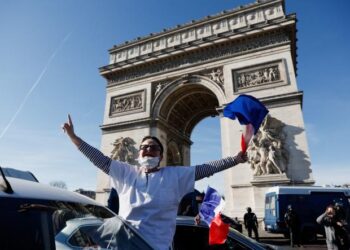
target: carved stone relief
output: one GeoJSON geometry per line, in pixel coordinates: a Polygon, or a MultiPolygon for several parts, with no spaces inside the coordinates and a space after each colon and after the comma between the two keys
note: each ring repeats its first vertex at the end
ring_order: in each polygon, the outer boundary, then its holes
{"type": "Polygon", "coordinates": [[[260,127],[258,132],[251,141],[247,150],[248,157],[248,161],[253,171],[254,176],[268,175],[273,174],[281,174],[286,173],[289,154],[285,146],[285,142],[286,136],[283,130],[285,125],[279,120],[268,115],[267,116],[260,127]]]}
{"type": "MultiPolygon", "coordinates": [[[[222,67],[217,67],[219,68],[216,68],[199,72],[194,72],[191,74],[181,75],[181,79],[177,80],[184,84],[187,83],[192,82],[192,83],[200,81],[193,75],[196,74],[201,75],[206,77],[213,81],[223,90],[224,90],[224,80],[223,71],[222,67]]],[[[174,80],[165,80],[153,83],[154,87],[154,97],[156,97],[161,91],[163,89],[169,84],[176,81],[176,80],[172,79],[174,80]]]]}
{"type": "Polygon", "coordinates": [[[221,67],[219,68],[212,69],[210,70],[205,72],[201,72],[201,74],[202,74],[210,79],[216,83],[224,90],[224,80],[223,71],[221,67]]]}
{"type": "Polygon", "coordinates": [[[145,90],[139,92],[125,95],[117,96],[115,96],[111,98],[110,111],[110,116],[119,115],[123,114],[122,115],[136,112],[140,112],[144,111],[145,95],[145,90]]]}
{"type": "Polygon", "coordinates": [[[138,151],[136,147],[135,148],[136,143],[132,138],[128,137],[121,137],[117,139],[116,139],[114,143],[112,144],[114,147],[112,151],[110,156],[113,160],[117,160],[129,163],[133,165],[137,164],[136,160],[138,156],[138,151]]]}
{"type": "Polygon", "coordinates": [[[229,43],[225,46],[208,48],[205,50],[199,51],[195,54],[184,55],[180,57],[175,57],[171,60],[165,61],[160,61],[151,65],[145,65],[141,68],[136,67],[133,69],[129,69],[125,71],[122,70],[112,76],[108,83],[110,85],[142,77],[146,75],[149,76],[155,73],[166,72],[175,68],[179,69],[179,68],[188,66],[192,64],[201,63],[219,59],[224,57],[237,55],[243,53],[247,53],[257,49],[262,49],[269,46],[286,42],[290,40],[287,34],[283,32],[279,32],[277,33],[267,34],[252,38],[246,41],[244,41],[229,43]]]}
{"type": "Polygon", "coordinates": [[[287,84],[285,74],[283,70],[283,65],[282,61],[275,62],[253,67],[242,69],[232,71],[235,92],[243,91],[247,91],[249,89],[255,90],[255,89],[263,87],[276,87],[276,85],[287,84]]]}

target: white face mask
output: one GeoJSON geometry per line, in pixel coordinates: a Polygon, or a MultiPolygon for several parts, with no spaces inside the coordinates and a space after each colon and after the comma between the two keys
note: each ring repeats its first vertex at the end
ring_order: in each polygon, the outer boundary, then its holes
{"type": "Polygon", "coordinates": [[[146,156],[144,157],[140,157],[137,159],[139,163],[141,166],[145,166],[147,168],[151,168],[156,167],[158,166],[160,162],[160,158],[158,157],[152,157],[146,156]]]}

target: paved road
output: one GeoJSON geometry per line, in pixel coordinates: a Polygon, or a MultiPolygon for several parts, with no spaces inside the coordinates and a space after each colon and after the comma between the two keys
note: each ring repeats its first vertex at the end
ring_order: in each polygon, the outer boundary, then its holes
{"type": "MultiPolygon", "coordinates": [[[[302,244],[300,247],[296,247],[292,248],[289,244],[290,244],[289,239],[285,239],[283,235],[281,234],[274,234],[268,233],[262,230],[259,230],[260,241],[267,244],[272,245],[275,249],[282,250],[293,250],[297,249],[318,250],[326,250],[327,248],[324,238],[320,238],[315,242],[306,244],[302,244]]],[[[246,231],[243,228],[243,233],[244,235],[248,235],[246,231]]]]}

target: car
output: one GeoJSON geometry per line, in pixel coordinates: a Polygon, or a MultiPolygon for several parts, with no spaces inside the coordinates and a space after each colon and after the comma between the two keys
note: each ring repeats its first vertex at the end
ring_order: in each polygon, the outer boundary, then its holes
{"type": "Polygon", "coordinates": [[[209,228],[206,223],[202,221],[197,226],[195,223],[194,217],[182,216],[177,216],[176,231],[173,242],[173,250],[179,250],[202,249],[204,250],[219,249],[223,250],[228,249],[236,250],[251,249],[257,250],[270,249],[275,249],[268,245],[257,242],[251,238],[247,237],[231,227],[230,226],[229,233],[227,239],[225,243],[221,245],[215,245],[209,246],[209,228]]]}
{"type": "MultiPolygon", "coordinates": [[[[97,245],[106,249],[114,249],[115,245],[111,244],[107,244],[112,237],[110,235],[116,235],[118,231],[119,239],[117,242],[127,242],[131,238],[133,242],[137,242],[139,238],[137,237],[133,240],[133,231],[127,229],[122,227],[128,224],[127,222],[121,223],[123,220],[117,216],[113,218],[105,220],[97,219],[92,217],[82,218],[74,218],[67,221],[66,225],[56,236],[56,248],[61,250],[70,249],[80,249],[87,246],[95,246],[97,245]],[[102,237],[94,238],[94,236],[103,226],[107,228],[108,242],[101,242],[102,237]],[[110,226],[106,225],[110,222],[110,226]]],[[[176,223],[177,224],[175,236],[173,242],[173,250],[200,249],[268,249],[272,249],[265,245],[259,243],[239,233],[238,231],[231,229],[227,240],[224,245],[209,246],[208,243],[209,227],[204,223],[200,223],[200,225],[194,225],[194,217],[182,216],[178,216],[176,223]]],[[[146,246],[134,249],[148,249],[146,246]]],[[[124,249],[124,248],[119,245],[119,249],[124,249]]],[[[141,242],[136,245],[141,246],[142,242],[141,242]]]]}
{"type": "MultiPolygon", "coordinates": [[[[101,204],[83,195],[43,184],[11,177],[5,177],[0,166],[0,219],[1,223],[0,236],[0,249],[4,250],[11,249],[33,249],[37,250],[46,249],[135,249],[147,250],[152,249],[152,243],[147,241],[126,221],[101,204]]],[[[193,217],[178,216],[175,236],[173,243],[173,249],[270,249],[241,234],[237,230],[231,229],[225,244],[217,246],[208,246],[209,227],[203,222],[196,226],[193,217]]]]}
{"type": "Polygon", "coordinates": [[[1,224],[0,235],[0,249],[4,250],[11,249],[31,249],[35,250],[48,249],[119,249],[153,249],[150,244],[145,241],[130,224],[114,214],[112,211],[99,203],[87,197],[74,192],[49,186],[41,183],[10,177],[6,177],[0,166],[0,220],[1,224]],[[119,230],[113,230],[110,234],[112,226],[119,230]],[[70,237],[64,237],[61,235],[67,235],[70,237]]]}

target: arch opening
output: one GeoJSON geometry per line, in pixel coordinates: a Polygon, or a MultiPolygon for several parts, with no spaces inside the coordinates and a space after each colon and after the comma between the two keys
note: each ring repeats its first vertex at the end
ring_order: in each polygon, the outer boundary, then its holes
{"type": "Polygon", "coordinates": [[[195,84],[186,84],[188,85],[182,86],[168,96],[164,102],[160,110],[159,115],[168,125],[170,127],[174,129],[181,134],[189,138],[193,129],[197,123],[206,117],[211,116],[218,116],[216,109],[219,105],[219,103],[215,94],[205,87],[201,85],[195,84]]]}

